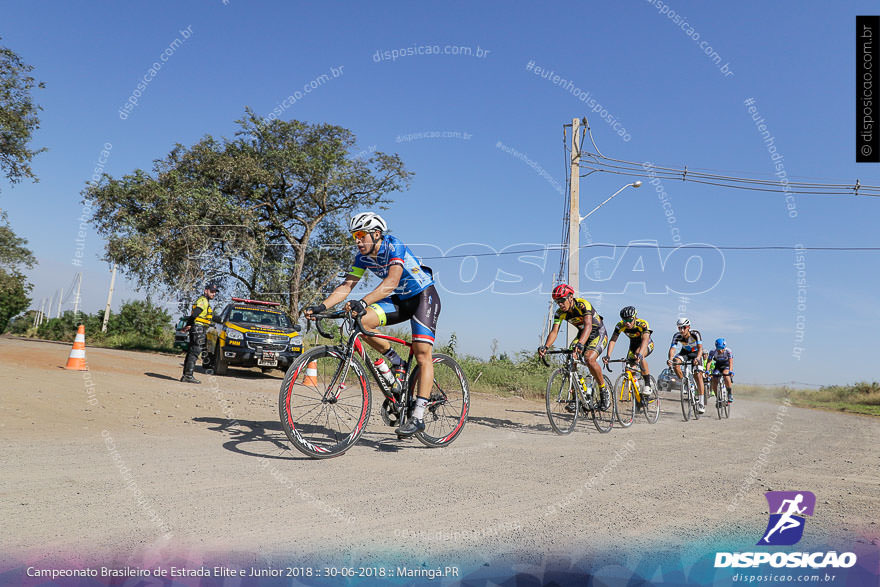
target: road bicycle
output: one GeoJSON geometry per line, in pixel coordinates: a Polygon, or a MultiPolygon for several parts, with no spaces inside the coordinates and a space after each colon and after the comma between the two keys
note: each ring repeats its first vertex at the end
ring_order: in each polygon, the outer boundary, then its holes
{"type": "MultiPolygon", "coordinates": [[[[303,353],[287,370],[279,396],[279,410],[282,427],[294,447],[312,458],[321,459],[340,456],[356,443],[365,430],[371,414],[371,388],[366,373],[370,373],[385,398],[379,411],[386,426],[396,426],[410,418],[415,405],[420,369],[413,357],[411,343],[401,339],[365,330],[359,317],[352,318],[349,312],[341,310],[314,314],[317,331],[326,338],[335,338],[322,325],[323,320],[343,320],[339,333],[341,344],[318,346],[303,353]],[[367,356],[360,336],[372,336],[404,345],[409,348],[409,356],[403,364],[404,374],[400,385],[387,382],[367,356]],[[343,343],[346,331],[350,333],[347,342],[343,343]]],[[[467,380],[461,368],[451,356],[433,353],[434,378],[424,416],[425,430],[415,434],[416,438],[428,447],[444,447],[460,435],[468,419],[469,407],[469,389],[467,380]]]]}
{"type": "MultiPolygon", "coordinates": [[[[552,428],[557,434],[566,435],[574,431],[579,415],[592,418],[594,425],[599,432],[606,433],[610,431],[613,425],[614,414],[613,401],[605,409],[601,409],[599,393],[591,374],[580,375],[578,371],[578,362],[573,356],[571,348],[562,350],[549,351],[545,354],[565,354],[564,364],[552,372],[548,381],[546,393],[546,410],[552,428]]],[[[611,383],[607,376],[603,376],[607,391],[611,392],[611,383]]],[[[546,366],[551,367],[545,356],[540,359],[546,366]]]]}
{"type": "Polygon", "coordinates": [[[730,410],[729,393],[726,385],[724,376],[720,374],[720,372],[716,370],[719,375],[719,381],[716,393],[716,408],[719,420],[723,418],[729,418],[730,410]]]}
{"type": "Polygon", "coordinates": [[[681,381],[681,407],[683,415],[685,421],[687,421],[692,417],[696,420],[700,419],[700,414],[697,408],[698,403],[697,396],[697,387],[694,378],[694,366],[692,362],[688,361],[683,364],[679,357],[674,357],[673,362],[683,366],[684,376],[681,381]]]}
{"type": "MultiPolygon", "coordinates": [[[[613,388],[614,402],[614,409],[617,421],[624,427],[630,427],[637,412],[643,412],[648,422],[653,424],[658,421],[660,413],[660,400],[656,382],[652,375],[648,376],[652,393],[650,397],[646,397],[642,392],[643,388],[639,383],[639,379],[644,379],[644,375],[634,359],[608,360],[608,363],[624,363],[623,372],[616,380],[613,388]]],[[[610,367],[606,365],[607,370],[611,371],[610,367]]]]}

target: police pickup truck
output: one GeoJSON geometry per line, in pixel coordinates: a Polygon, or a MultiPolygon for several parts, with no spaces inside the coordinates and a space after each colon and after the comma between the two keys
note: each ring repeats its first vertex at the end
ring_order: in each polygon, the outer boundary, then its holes
{"type": "Polygon", "coordinates": [[[214,324],[206,332],[207,343],[203,363],[206,369],[213,369],[217,375],[225,375],[229,366],[246,367],[259,367],[265,372],[274,369],[286,370],[296,357],[302,353],[303,339],[299,332],[301,327],[293,322],[281,308],[279,303],[237,298],[231,298],[231,302],[222,311],[213,315],[214,324]]]}

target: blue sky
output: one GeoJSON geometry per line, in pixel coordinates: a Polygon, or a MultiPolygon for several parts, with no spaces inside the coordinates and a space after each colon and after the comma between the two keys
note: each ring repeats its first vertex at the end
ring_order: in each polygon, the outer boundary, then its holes
{"type": "MultiPolygon", "coordinates": [[[[219,1],[193,3],[2,3],[1,42],[19,53],[47,86],[35,95],[45,112],[33,146],[49,148],[33,164],[41,182],[1,186],[0,202],[17,233],[27,238],[40,263],[31,275],[36,303],[72,282],[82,191],[107,142],[112,145],[104,170],[117,177],[165,156],[175,143],[192,144],[205,134],[230,136],[246,105],[265,115],[297,91],[302,93],[281,117],[343,125],[357,133],[361,149],[397,152],[415,174],[412,185],[385,214],[394,233],[429,256],[533,248],[559,243],[566,168],[562,125],[587,115],[599,148],[609,157],[773,179],[773,162],[744,101],[750,98],[772,134],[789,178],[838,183],[879,184],[876,164],[855,164],[854,135],[855,15],[877,11],[873,3],[859,1],[807,11],[802,2],[668,3],[688,26],[678,26],[659,2],[588,3],[456,2],[307,3],[219,1]],[[567,88],[526,69],[530,62],[569,80],[595,100],[630,134],[627,141],[567,88]],[[154,62],[189,27],[190,33],[156,72],[124,121],[118,113],[154,62]],[[698,43],[708,42],[732,74],[725,75],[698,43]],[[384,58],[385,52],[413,53],[437,46],[441,53],[384,58]],[[472,55],[442,53],[469,46],[472,55]],[[302,88],[328,74],[308,93],[302,88]]],[[[862,360],[829,369],[824,358],[869,351],[878,324],[876,253],[806,252],[800,310],[794,252],[706,252],[702,280],[715,286],[684,301],[686,314],[706,338],[726,337],[735,355],[738,382],[834,382],[876,378],[862,360]],[[803,325],[800,359],[793,356],[797,321],[803,325]]],[[[875,246],[879,202],[873,198],[796,196],[797,218],[789,217],[783,194],[744,191],[666,180],[662,183],[682,242],[733,245],[875,246]]],[[[580,240],[623,245],[617,249],[586,249],[580,257],[612,256],[581,272],[581,291],[612,324],[621,306],[633,303],[652,325],[658,348],[651,363],[658,372],[683,301],[674,293],[646,293],[680,285],[684,277],[661,271],[656,251],[625,249],[632,240],[674,244],[656,185],[627,190],[596,212],[582,227],[580,240]],[[645,271],[633,271],[637,255],[644,254],[645,271]]],[[[439,272],[443,305],[438,338],[444,343],[455,330],[463,351],[486,356],[495,337],[506,352],[537,347],[559,254],[553,250],[545,258],[517,261],[516,256],[426,260],[439,272]]],[[[101,240],[90,227],[84,240],[84,306],[89,312],[103,306],[109,281],[101,240]]],[[[581,181],[582,215],[628,181],[616,175],[596,174],[581,181]]],[[[144,296],[122,279],[114,303],[144,296]]]]}

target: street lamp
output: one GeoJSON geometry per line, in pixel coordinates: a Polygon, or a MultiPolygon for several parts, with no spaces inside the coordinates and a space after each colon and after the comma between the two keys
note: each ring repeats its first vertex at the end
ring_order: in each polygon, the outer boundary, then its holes
{"type": "Polygon", "coordinates": [[[637,188],[641,186],[642,182],[638,180],[634,182],[623,186],[613,194],[585,215],[580,217],[579,218],[579,224],[583,222],[584,220],[595,212],[602,206],[612,199],[628,187],[632,187],[637,188]]]}

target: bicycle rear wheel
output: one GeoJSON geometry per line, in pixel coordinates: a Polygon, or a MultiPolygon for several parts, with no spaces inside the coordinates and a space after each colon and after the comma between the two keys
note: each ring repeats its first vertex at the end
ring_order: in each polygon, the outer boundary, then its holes
{"type": "Polygon", "coordinates": [[[613,395],[614,411],[618,422],[624,427],[628,427],[632,425],[635,413],[635,406],[634,391],[630,382],[625,373],[619,376],[615,382],[613,390],[613,395]]]}
{"type": "Polygon", "coordinates": [[[578,418],[579,403],[570,372],[563,368],[557,368],[550,376],[545,394],[546,406],[546,411],[552,428],[557,434],[564,435],[570,434],[574,429],[578,418]]]}
{"type": "Polygon", "coordinates": [[[693,394],[687,377],[684,377],[681,381],[681,407],[684,419],[686,422],[690,419],[692,411],[692,401],[691,397],[693,394]]]}
{"type": "MultiPolygon", "coordinates": [[[[468,383],[461,368],[451,356],[436,353],[432,355],[434,371],[433,383],[423,420],[426,426],[424,431],[416,433],[416,438],[424,444],[431,447],[441,447],[449,444],[460,434],[467,420],[469,411],[469,390],[468,383]]],[[[420,370],[417,366],[411,375],[410,382],[412,397],[416,398],[420,370]]]]}
{"type": "MultiPolygon", "coordinates": [[[[596,387],[594,394],[594,400],[595,408],[592,414],[594,424],[598,431],[602,433],[607,433],[612,429],[614,420],[614,403],[612,399],[606,409],[601,409],[601,395],[596,387]]],[[[608,377],[603,375],[605,385],[609,393],[613,393],[613,388],[608,377]]]]}
{"type": "Polygon", "coordinates": [[[641,393],[642,405],[647,421],[652,424],[656,423],[659,419],[660,413],[660,405],[661,401],[657,387],[657,383],[653,376],[648,376],[650,381],[650,387],[653,393],[648,397],[641,393]]]}
{"type": "MultiPolygon", "coordinates": [[[[695,420],[699,420],[701,415],[698,409],[698,402],[699,402],[697,394],[698,389],[696,385],[695,381],[691,381],[690,385],[692,390],[691,397],[691,412],[695,420]]],[[[707,395],[705,388],[704,389],[703,397],[704,407],[705,406],[707,395]]]]}
{"type": "Polygon", "coordinates": [[[722,379],[719,384],[719,395],[722,400],[721,404],[721,408],[719,411],[719,420],[723,414],[723,418],[729,418],[730,407],[727,387],[722,379]]]}
{"type": "Polygon", "coordinates": [[[287,436],[296,449],[313,458],[322,459],[339,456],[355,444],[365,429],[369,419],[371,399],[369,388],[364,369],[356,358],[352,358],[347,369],[343,369],[344,356],[337,348],[321,346],[312,349],[300,356],[287,370],[279,396],[279,413],[282,426],[287,436]]]}

